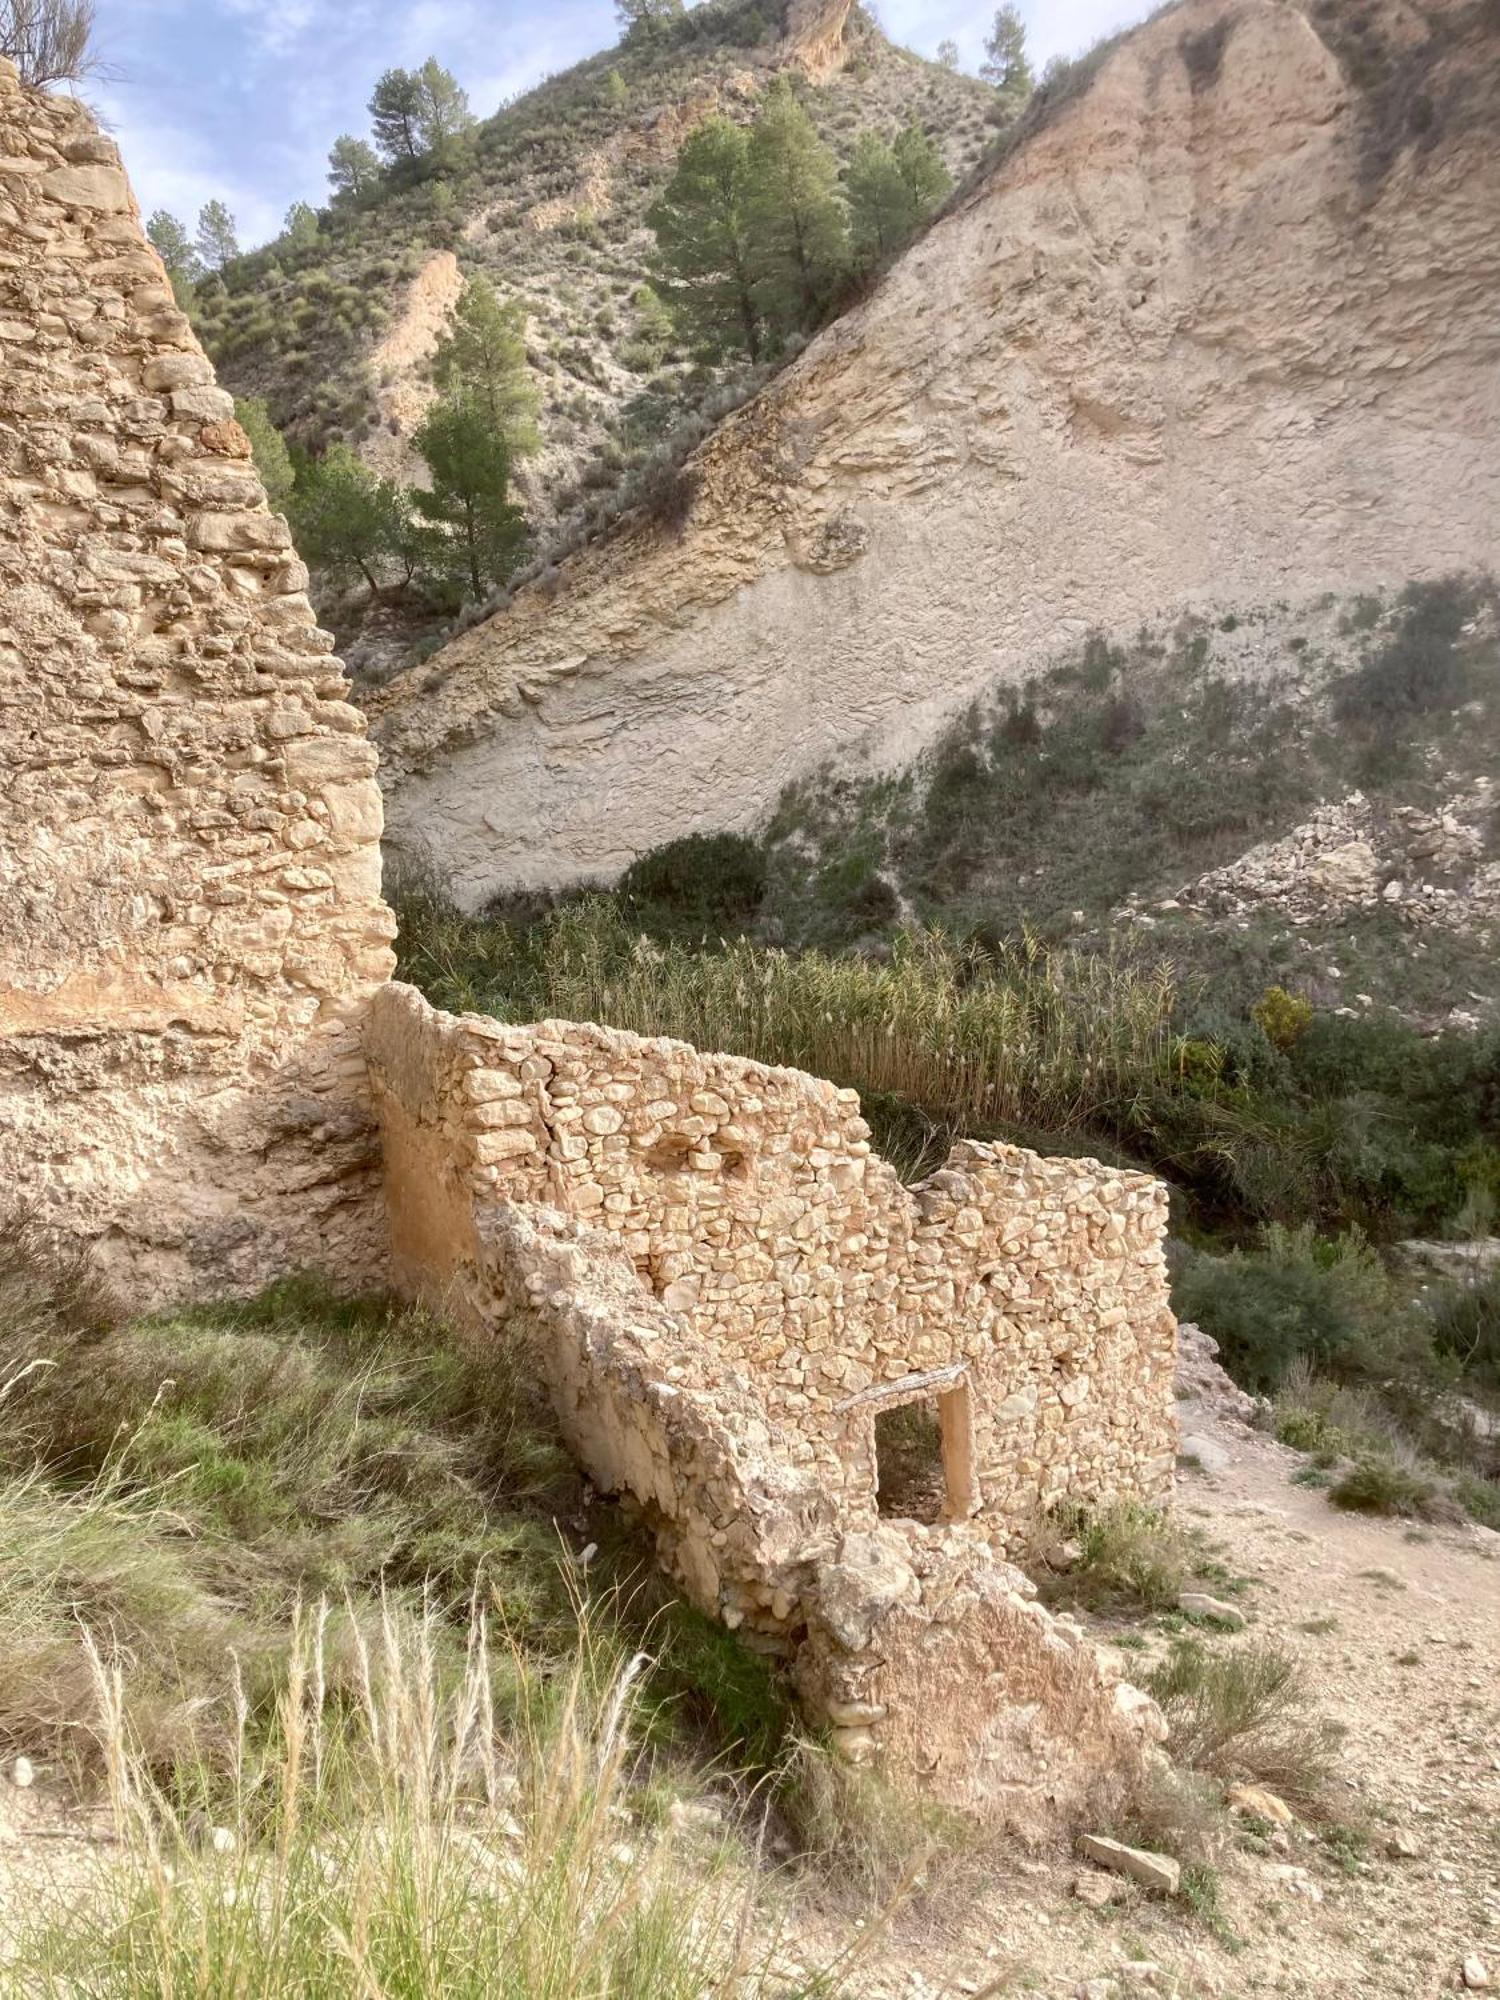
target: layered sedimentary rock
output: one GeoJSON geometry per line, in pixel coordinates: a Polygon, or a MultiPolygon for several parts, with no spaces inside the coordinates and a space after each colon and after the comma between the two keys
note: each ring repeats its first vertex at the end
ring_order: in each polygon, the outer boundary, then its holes
{"type": "Polygon", "coordinates": [[[835,753],[906,756],[980,684],[1023,677],[1094,625],[1125,632],[1178,611],[1345,590],[1494,562],[1500,479],[1500,24],[1492,7],[1188,0],[1130,35],[907,255],[870,300],[827,331],[765,393],[724,424],[691,463],[686,528],[638,519],[396,682],[377,702],[393,839],[435,861],[469,905],[502,888],[613,874],[644,848],[697,829],[753,826],[787,783],[835,753]]]}
{"type": "Polygon", "coordinates": [[[285,522],[269,511],[247,444],[146,239],[115,148],[77,102],[26,91],[0,62],[0,919],[0,1135],[6,1197],[99,1246],[103,1260],[135,1299],[254,1284],[303,1265],[366,1282],[384,1267],[383,1218],[354,1017],[391,967],[391,920],[381,900],[376,760],[326,634],[317,630],[285,522]]]}

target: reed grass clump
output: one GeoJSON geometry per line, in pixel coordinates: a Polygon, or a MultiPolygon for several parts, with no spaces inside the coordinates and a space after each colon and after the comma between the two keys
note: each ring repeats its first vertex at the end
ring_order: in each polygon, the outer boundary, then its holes
{"type": "Polygon", "coordinates": [[[130,1734],[125,1670],[91,1649],[97,1725],[105,1750],[115,1845],[66,1908],[44,1894],[11,1919],[5,1941],[11,1989],[46,2000],[86,1993],[94,2000],[159,2000],[159,1995],[255,1995],[257,2000],[401,2000],[440,1993],[450,2000],[699,2000],[699,1996],[834,1996],[843,1991],[853,1952],[835,1951],[813,1970],[789,1967],[767,1881],[745,1843],[690,1846],[671,1816],[638,1813],[638,1711],[650,1664],[641,1653],[622,1659],[583,1622],[571,1661],[552,1673],[517,1653],[510,1675],[519,1691],[514,1722],[498,1722],[490,1695],[497,1676],[486,1616],[475,1610],[462,1673],[449,1676],[438,1613],[412,1614],[388,1600],[376,1629],[358,1638],[352,1687],[335,1695],[328,1653],[328,1605],[299,1617],[270,1731],[258,1739],[248,1728],[243,1697],[228,1784],[170,1794],[158,1787],[130,1734]]]}

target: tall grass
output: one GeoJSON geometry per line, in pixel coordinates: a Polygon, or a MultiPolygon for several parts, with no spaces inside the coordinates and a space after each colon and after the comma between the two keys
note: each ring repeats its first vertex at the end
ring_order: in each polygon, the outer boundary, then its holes
{"type": "Polygon", "coordinates": [[[886,961],[786,952],[741,938],[712,951],[640,937],[613,904],[597,899],[565,905],[520,936],[498,924],[459,918],[429,898],[403,909],[404,969],[442,1005],[460,997],[473,1007],[521,1020],[546,1015],[602,1023],[805,1070],[971,1130],[1008,1125],[1062,1132],[1121,1119],[1140,1095],[1170,1081],[1184,1057],[1171,1025],[1175,996],[1170,970],[1122,955],[1047,948],[1032,938],[989,949],[929,932],[898,935],[886,961]]]}
{"type": "Polygon", "coordinates": [[[327,1608],[300,1619],[269,1736],[252,1738],[241,1701],[230,1789],[187,1804],[159,1790],[130,1735],[121,1667],[91,1655],[118,1845],[65,1915],[45,1898],[12,1920],[8,1991],[107,2000],[243,1995],[260,2000],[419,2000],[697,2000],[697,1996],[837,1995],[852,1957],[838,1952],[813,1974],[787,1966],[753,1854],[731,1841],[688,1851],[669,1814],[649,1824],[636,1811],[636,1717],[648,1662],[598,1653],[586,1622],[570,1665],[551,1677],[518,1654],[519,1714],[510,1728],[498,1724],[490,1700],[495,1673],[484,1616],[472,1620],[465,1669],[455,1682],[445,1675],[436,1613],[413,1617],[387,1601],[377,1632],[359,1641],[352,1693],[335,1696],[327,1656],[327,1608]],[[226,1817],[234,1845],[204,1837],[209,1813],[226,1817]]]}

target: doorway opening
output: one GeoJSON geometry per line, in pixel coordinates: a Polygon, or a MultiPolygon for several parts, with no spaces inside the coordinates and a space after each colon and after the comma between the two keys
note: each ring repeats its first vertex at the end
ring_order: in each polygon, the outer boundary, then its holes
{"type": "Polygon", "coordinates": [[[963,1383],[942,1392],[907,1397],[878,1408],[874,1416],[877,1504],[881,1517],[913,1520],[925,1525],[966,1517],[972,1510],[972,1430],[968,1385],[963,1383]]]}

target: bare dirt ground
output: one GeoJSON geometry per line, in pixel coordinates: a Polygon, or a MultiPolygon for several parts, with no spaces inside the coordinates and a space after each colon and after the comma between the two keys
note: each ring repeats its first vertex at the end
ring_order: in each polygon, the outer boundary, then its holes
{"type": "Polygon", "coordinates": [[[1212,1540],[1230,1571],[1247,1579],[1245,1634],[1213,1638],[1216,1648],[1272,1640],[1303,1662],[1320,1711],[1342,1727],[1348,1777],[1368,1818],[1369,1847],[1357,1862],[1295,1831],[1287,1854],[1233,1853],[1223,1869],[1221,1934],[1183,1907],[1131,1887],[1101,1910],[1080,1901],[1073,1886],[1096,1872],[1067,1855],[996,1861],[1001,1879],[939,1925],[916,1904],[901,1914],[863,1983],[868,2000],[989,1993],[1063,2000],[1331,1995],[1413,2000],[1464,1990],[1464,1961],[1477,1958],[1500,1993],[1500,1536],[1480,1528],[1421,1528],[1339,1512],[1317,1490],[1291,1483],[1298,1456],[1224,1416],[1186,1407],[1183,1428],[1204,1446],[1201,1466],[1184,1466],[1177,1505],[1212,1540]]]}

